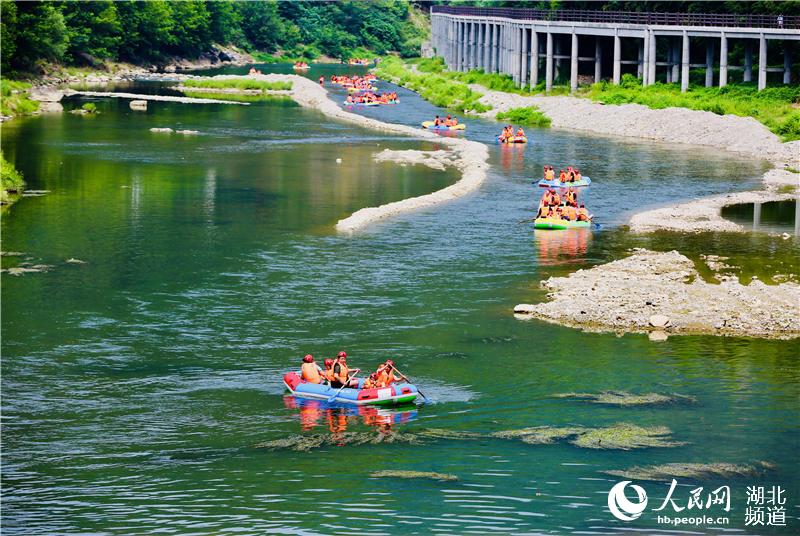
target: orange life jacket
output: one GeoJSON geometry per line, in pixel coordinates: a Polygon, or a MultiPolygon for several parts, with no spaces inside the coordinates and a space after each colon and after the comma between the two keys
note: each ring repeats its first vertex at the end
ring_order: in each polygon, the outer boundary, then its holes
{"type": "Polygon", "coordinates": [[[576,172],[575,175],[575,179],[576,181],[580,181],[582,178],[582,174],[580,172],[576,172]]]}
{"type": "Polygon", "coordinates": [[[301,367],[301,375],[302,379],[308,382],[318,384],[322,382],[322,377],[317,367],[314,363],[303,363],[301,367]]]}
{"type": "Polygon", "coordinates": [[[349,370],[346,364],[341,362],[337,360],[333,367],[333,378],[343,384],[347,383],[349,379],[349,370]],[[339,371],[338,375],[335,371],[337,366],[339,367],[339,371]]]}
{"type": "Polygon", "coordinates": [[[561,199],[559,195],[560,194],[553,194],[550,201],[551,205],[553,205],[557,206],[561,204],[561,199]]]}
{"type": "Polygon", "coordinates": [[[566,173],[562,171],[559,175],[559,179],[561,182],[565,182],[567,177],[566,173]]]}

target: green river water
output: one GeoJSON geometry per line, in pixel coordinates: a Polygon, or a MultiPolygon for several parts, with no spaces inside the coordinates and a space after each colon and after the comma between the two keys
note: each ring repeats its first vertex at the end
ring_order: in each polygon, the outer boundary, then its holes
{"type": "MultiPolygon", "coordinates": [[[[728,532],[796,534],[800,529],[799,436],[800,342],[682,335],[657,344],[643,335],[596,334],[512,317],[514,304],[545,299],[538,281],[622,257],[632,247],[730,256],[744,278],[798,273],[799,242],[765,233],[631,236],[622,225],[632,213],[646,207],[697,196],[752,188],[768,165],[716,151],[580,135],[556,130],[531,131],[528,147],[491,147],[491,171],[480,191],[451,203],[387,220],[353,236],[336,235],[334,223],[357,209],[434,191],[459,179],[457,172],[374,163],[371,155],[384,148],[437,148],[434,142],[390,136],[331,120],[316,112],[279,102],[239,106],[151,102],[146,113],[131,112],[126,101],[99,100],[96,118],[64,114],[19,119],[3,124],[3,152],[45,196],[25,198],[2,215],[3,250],[22,252],[51,271],[2,279],[3,532],[10,534],[336,534],[494,534],[717,533],[712,525],[674,529],[657,523],[655,511],[667,495],[667,483],[639,481],[651,498],[647,511],[633,523],[616,520],[606,506],[608,490],[620,479],[602,471],[674,462],[772,463],[775,468],[760,477],[701,481],[678,479],[675,501],[685,506],[692,489],[731,486],[728,532]],[[297,402],[286,396],[280,379],[306,352],[322,358],[347,350],[352,366],[372,368],[391,356],[431,399],[427,404],[391,410],[356,410],[297,402]],[[531,180],[544,163],[579,165],[595,182],[585,198],[603,226],[593,232],[537,233],[525,222],[535,204],[531,180]],[[623,451],[579,448],[566,443],[537,445],[487,436],[492,432],[536,426],[605,426],[620,422],[669,428],[678,447],[623,451]],[[482,434],[479,438],[332,446],[306,452],[258,447],[259,443],[304,434],[409,434],[432,428],[482,434]],[[610,390],[689,394],[697,403],[621,409],[551,396],[560,393],[610,390]],[[745,526],[746,493],[749,484],[785,488],[786,528],[745,526]],[[376,470],[434,471],[458,476],[452,482],[369,477],[376,470]],[[198,130],[196,137],[150,133],[151,126],[198,130]]],[[[365,115],[415,125],[438,111],[403,89],[399,106],[364,110],[365,115]]],[[[496,123],[468,120],[467,137],[490,143],[499,128],[496,123]]],[[[168,91],[160,84],[141,82],[136,91],[168,91]]],[[[3,257],[5,267],[24,261],[25,257],[3,257]]]]}

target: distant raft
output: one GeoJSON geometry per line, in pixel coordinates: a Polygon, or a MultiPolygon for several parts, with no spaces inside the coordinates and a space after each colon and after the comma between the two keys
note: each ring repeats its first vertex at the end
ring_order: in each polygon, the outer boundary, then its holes
{"type": "Polygon", "coordinates": [[[502,140],[498,135],[497,141],[501,144],[522,144],[527,143],[527,136],[516,136],[502,140]]]}
{"type": "Polygon", "coordinates": [[[411,403],[416,399],[418,392],[416,386],[406,383],[394,383],[384,388],[374,388],[362,389],[364,379],[359,379],[359,388],[334,388],[329,385],[312,383],[304,381],[297,372],[289,372],[283,376],[284,386],[295,396],[301,398],[319,399],[333,402],[357,405],[394,405],[411,403]]]}
{"type": "Polygon", "coordinates": [[[553,218],[536,218],[534,221],[534,229],[551,230],[561,230],[577,228],[591,228],[591,222],[587,221],[576,221],[553,218]]]}
{"type": "Polygon", "coordinates": [[[440,130],[444,131],[451,130],[465,130],[466,126],[465,124],[461,123],[452,126],[442,125],[434,125],[434,121],[426,121],[422,123],[422,127],[426,129],[433,130],[440,130]]]}
{"type": "Polygon", "coordinates": [[[345,101],[343,104],[346,106],[378,106],[383,104],[377,101],[361,102],[349,102],[345,101]]]}
{"type": "Polygon", "coordinates": [[[550,181],[543,179],[539,180],[537,184],[541,187],[552,188],[584,187],[590,185],[592,181],[589,177],[585,176],[578,181],[570,182],[562,182],[557,179],[550,181]]]}

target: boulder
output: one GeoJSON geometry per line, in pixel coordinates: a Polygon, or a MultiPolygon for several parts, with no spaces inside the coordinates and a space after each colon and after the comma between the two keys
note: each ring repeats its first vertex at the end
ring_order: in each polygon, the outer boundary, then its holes
{"type": "Polygon", "coordinates": [[[151,132],[164,133],[172,133],[173,129],[167,127],[167,128],[154,127],[150,129],[151,132]]]}
{"type": "Polygon", "coordinates": [[[651,316],[648,321],[649,325],[656,328],[665,328],[671,325],[671,321],[667,316],[663,315],[656,314],[651,316]]]}
{"type": "Polygon", "coordinates": [[[148,104],[146,100],[132,100],[129,105],[132,110],[145,111],[147,110],[148,104]]]}
{"type": "Polygon", "coordinates": [[[648,333],[648,337],[650,341],[655,342],[662,342],[668,340],[668,335],[665,331],[659,330],[655,330],[648,333]]]}
{"type": "Polygon", "coordinates": [[[220,61],[226,62],[230,62],[235,61],[235,58],[231,56],[228,52],[224,51],[220,51],[218,55],[220,61]]]}
{"type": "Polygon", "coordinates": [[[529,314],[535,312],[537,306],[530,304],[519,304],[514,307],[514,314],[529,314]]]}

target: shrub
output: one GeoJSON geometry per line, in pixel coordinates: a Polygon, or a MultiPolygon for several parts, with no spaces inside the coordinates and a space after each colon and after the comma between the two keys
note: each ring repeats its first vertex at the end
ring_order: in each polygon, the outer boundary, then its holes
{"type": "Polygon", "coordinates": [[[506,121],[514,124],[518,124],[544,128],[548,128],[551,124],[551,120],[535,106],[530,107],[512,108],[505,112],[497,114],[496,118],[501,121],[506,121]]]}
{"type": "Polygon", "coordinates": [[[192,79],[184,81],[183,85],[187,87],[222,89],[259,90],[265,91],[272,90],[290,90],[293,83],[280,81],[272,82],[242,78],[231,78],[229,79],[192,79]]]}
{"type": "Polygon", "coordinates": [[[88,102],[90,103],[84,103],[81,108],[88,113],[96,113],[97,109],[96,105],[94,103],[88,102]]]}

